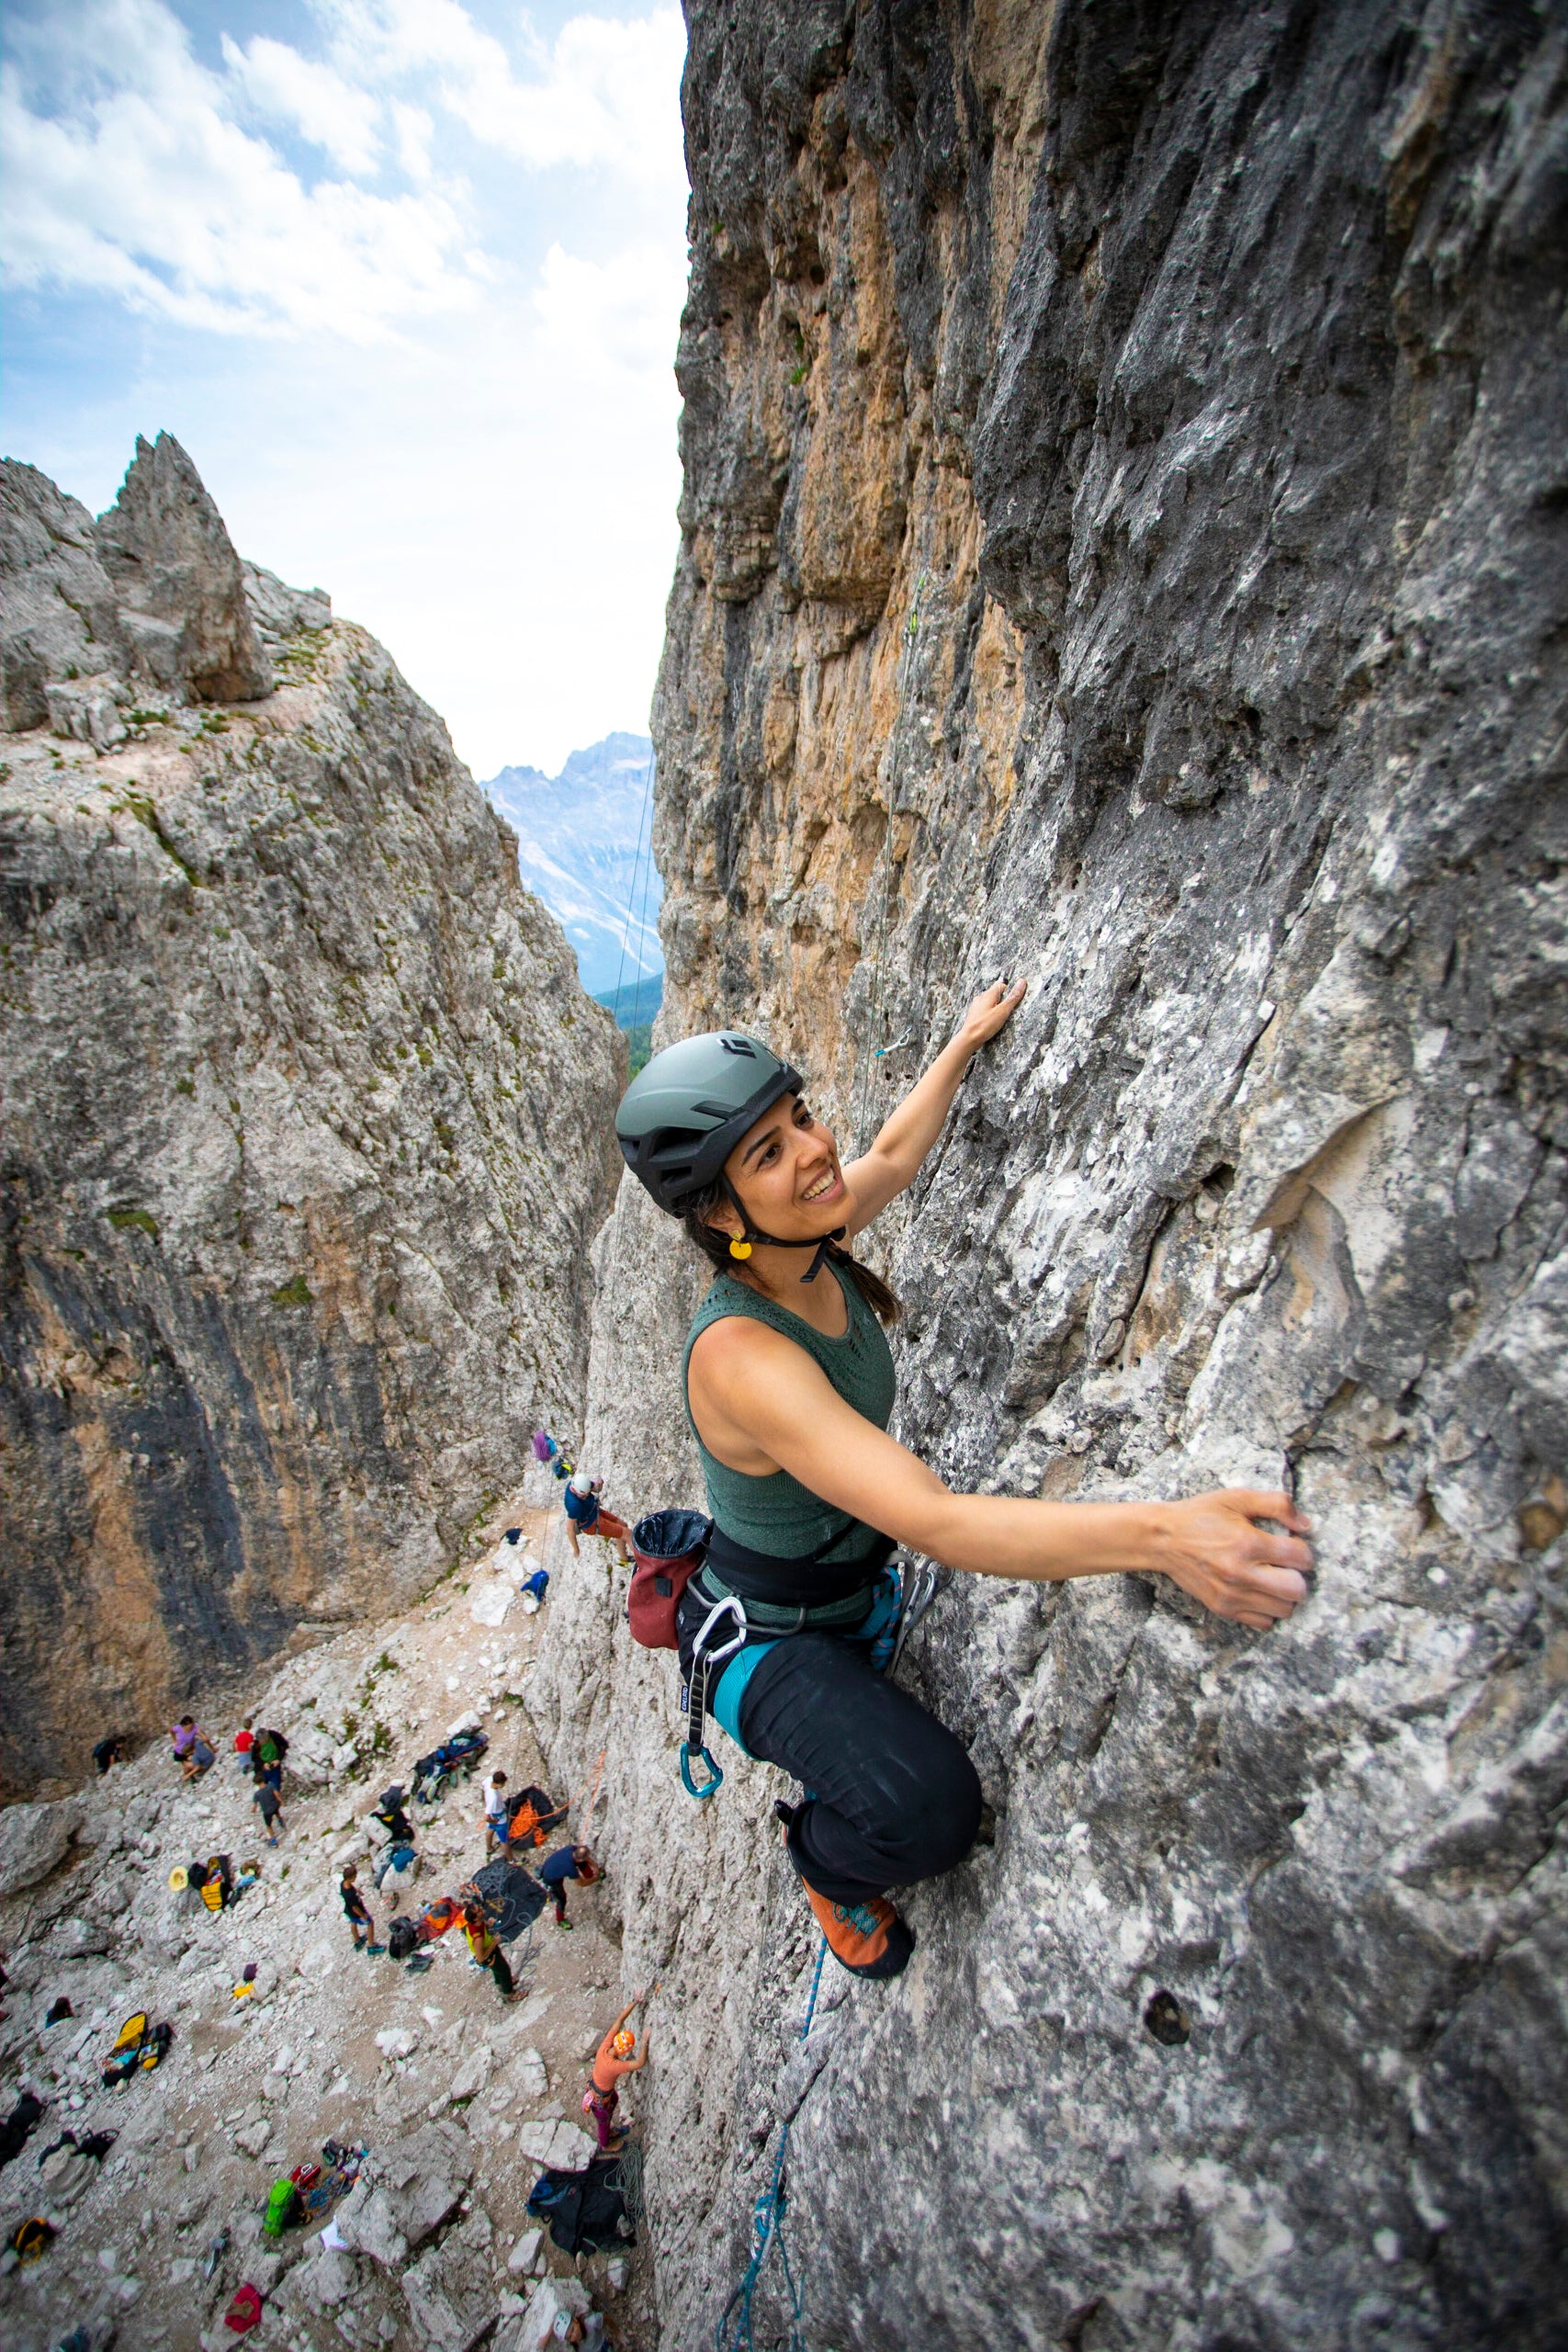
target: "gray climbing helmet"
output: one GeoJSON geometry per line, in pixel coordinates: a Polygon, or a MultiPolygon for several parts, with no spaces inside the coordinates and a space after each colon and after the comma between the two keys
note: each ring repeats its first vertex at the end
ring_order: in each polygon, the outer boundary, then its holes
{"type": "Polygon", "coordinates": [[[726,1030],[687,1038],[656,1054],[628,1087],[615,1115],[616,1136],[627,1165],[662,1209],[680,1216],[686,1200],[716,1181],[730,1152],[756,1121],[784,1095],[804,1091],[801,1076],[756,1038],[726,1030]]]}

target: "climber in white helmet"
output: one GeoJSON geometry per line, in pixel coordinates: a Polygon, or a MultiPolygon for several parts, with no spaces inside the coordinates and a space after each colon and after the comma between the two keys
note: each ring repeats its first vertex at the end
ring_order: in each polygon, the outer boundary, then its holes
{"type": "Polygon", "coordinates": [[[1127,1571],[1165,1575],[1219,1615],[1260,1632],[1289,1617],[1306,1593],[1307,1522],[1282,1491],[1226,1490],[1173,1502],[1082,1503],[956,1494],[886,1430],[896,1394],[893,1361],[882,1327],[900,1311],[888,1287],[841,1247],[910,1183],[934,1144],[969,1060],[1012,1016],[1022,985],[976,996],[954,1036],[859,1158],[843,1166],[834,1136],[808,1110],[802,1077],[759,1041],[734,1031],[691,1037],[655,1055],[622,1098],[615,1126],[626,1164],[716,1269],[686,1343],[686,1399],[706,1482],[713,1532],[678,1605],[675,1631],[688,1680],[709,1625],[726,1609],[744,1625],[701,1700],[745,1749],[794,1775],[806,1794],[784,1808],[789,1855],[834,1955],[863,1976],[891,1977],[907,1966],[914,1938],[885,1891],[953,1869],[970,1849],[981,1819],[981,1787],[965,1748],[918,1701],[874,1671],[871,1653],[886,1561],[896,1543],[958,1570],[1038,1583],[1127,1571]]]}
{"type": "Polygon", "coordinates": [[[569,1477],[562,1495],[569,1538],[574,1556],[580,1556],[580,1536],[599,1534],[615,1545],[621,1566],[631,1565],[627,1544],[630,1532],[626,1522],[604,1507],[600,1499],[604,1479],[580,1467],[569,1477]]]}

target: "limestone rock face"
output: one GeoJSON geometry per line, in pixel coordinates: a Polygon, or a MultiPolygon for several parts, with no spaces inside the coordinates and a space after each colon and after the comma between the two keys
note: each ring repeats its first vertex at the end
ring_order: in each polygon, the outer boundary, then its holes
{"type": "Polygon", "coordinates": [[[147,1733],[175,1712],[215,1704],[221,1679],[316,1629],[403,1603],[453,1561],[464,1524],[514,1481],[535,1425],[575,1413],[585,1366],[585,1251],[609,1197],[608,1124],[625,1058],[609,1017],[584,997],[558,925],[517,883],[513,843],[453,754],[445,729],[363,630],[329,621],[317,596],[276,651],[279,688],[264,705],[142,716],[110,752],[33,730],[10,736],[0,797],[0,1132],[4,1685],[2,1771],[15,1792],[80,1770],[105,1729],[147,1733]]]}
{"type": "Polygon", "coordinates": [[[55,723],[45,691],[50,680],[63,688],[71,680],[119,674],[129,662],[113,588],[100,560],[88,511],[33,467],[7,458],[0,461],[0,723],[8,730],[55,723]]]}
{"type": "MultiPolygon", "coordinates": [[[[653,2063],[637,2084],[667,2342],[702,2345],[745,2261],[750,2209],[792,2110],[790,2237],[814,2340],[856,2347],[1437,2346],[1550,2346],[1568,2303],[1564,2245],[1565,1393],[1563,582],[1562,32],[1539,13],[1327,7],[771,8],[696,2],[685,88],[694,266],[683,337],[684,534],[655,725],[669,985],[663,1037],[733,1020],[787,1048],[852,1149],[990,978],[1025,977],[1026,1004],[975,1069],[915,1191],[870,1244],[902,1292],[900,1434],[957,1486],[1047,1497],[1174,1496],[1222,1482],[1292,1487],[1317,1530],[1314,1590],[1290,1627],[1258,1637],[1201,1614],[1168,1583],[1109,1577],[1051,1591],[958,1577],[902,1670],[970,1746],[998,1817],[996,1845],[908,1898],[919,1950],[897,1986],[852,1986],[829,1964],[812,2041],[795,2052],[814,1941],[768,1815],[779,1781],[713,1735],[727,1785],[699,1809],[676,1781],[673,1664],[631,1648],[613,1588],[561,1561],[533,1705],[567,1786],[608,1746],[606,1851],[626,1924],[627,1990],[656,1975],[653,2063]]],[[[621,1513],[701,1498],[677,1391],[681,1338],[699,1283],[677,1234],[628,1183],[602,1240],[584,1449],[621,1513]]]]}
{"type": "Polygon", "coordinates": [[[146,672],[164,688],[186,687],[196,701],[222,702],[258,700],[272,692],[272,672],[259,641],[245,591],[245,578],[224,524],[188,456],[173,435],[162,432],[153,445],[139,437],[136,454],[114,506],[97,520],[94,534],[103,566],[118,594],[120,628],[146,672]]]}
{"type": "Polygon", "coordinates": [[[82,1825],[82,1806],[73,1799],[49,1804],[10,1805],[0,1811],[0,1897],[24,1891],[46,1878],[64,1857],[82,1825]]]}

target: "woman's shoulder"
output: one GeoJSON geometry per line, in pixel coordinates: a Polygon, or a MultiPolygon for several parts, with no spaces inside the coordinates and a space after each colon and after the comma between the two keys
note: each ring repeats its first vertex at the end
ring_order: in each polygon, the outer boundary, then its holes
{"type": "Polygon", "coordinates": [[[727,1273],[717,1273],[694,1315],[688,1337],[688,1351],[704,1334],[726,1325],[735,1336],[778,1330],[781,1311],[771,1300],[727,1273]]]}
{"type": "Polygon", "coordinates": [[[744,1294],[746,1303],[720,1302],[711,1313],[694,1317],[687,1345],[688,1362],[696,1361],[706,1370],[772,1355],[781,1348],[796,1344],[768,1310],[771,1303],[744,1294]]]}

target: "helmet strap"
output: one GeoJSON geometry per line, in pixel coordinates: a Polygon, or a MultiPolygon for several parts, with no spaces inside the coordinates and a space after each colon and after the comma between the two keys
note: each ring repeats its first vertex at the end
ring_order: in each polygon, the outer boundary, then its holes
{"type": "Polygon", "coordinates": [[[753,1247],[758,1244],[774,1248],[812,1250],[814,1253],[809,1267],[800,1278],[802,1284],[814,1281],[830,1252],[831,1246],[844,1238],[848,1227],[841,1226],[818,1239],[785,1239],[767,1234],[753,1227],[728,1178],[725,1176],[721,1181],[729,1200],[742,1220],[743,1231],[741,1237],[731,1237],[728,1245],[731,1257],[739,1260],[749,1259],[753,1247]]]}

